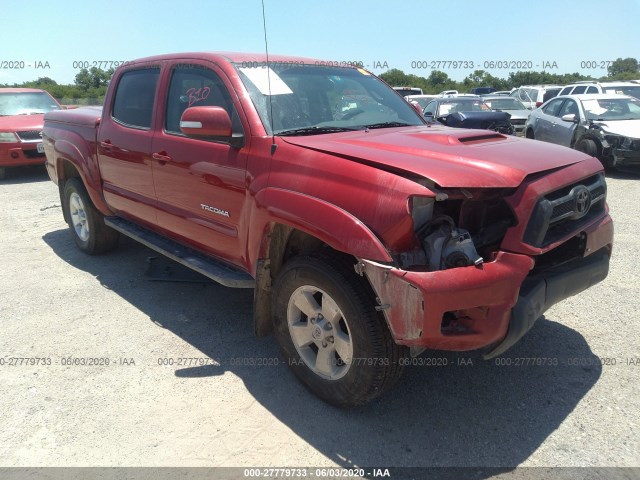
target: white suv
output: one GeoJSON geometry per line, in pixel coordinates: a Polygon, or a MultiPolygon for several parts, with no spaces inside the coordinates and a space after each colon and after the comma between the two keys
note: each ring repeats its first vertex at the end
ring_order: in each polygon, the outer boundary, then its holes
{"type": "Polygon", "coordinates": [[[558,95],[593,94],[597,94],[608,93],[629,95],[640,99],[640,85],[634,81],[616,81],[608,82],[586,81],[581,81],[570,84],[564,87],[558,95]]]}
{"type": "Polygon", "coordinates": [[[532,85],[528,86],[522,86],[511,91],[510,96],[515,97],[523,103],[527,109],[534,109],[540,106],[548,100],[558,95],[560,91],[563,87],[556,85],[532,85]]]}

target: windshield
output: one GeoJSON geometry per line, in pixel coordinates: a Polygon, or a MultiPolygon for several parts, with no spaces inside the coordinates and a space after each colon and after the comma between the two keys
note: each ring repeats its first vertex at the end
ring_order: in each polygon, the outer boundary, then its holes
{"type": "Polygon", "coordinates": [[[494,99],[485,99],[484,102],[488,105],[495,110],[523,110],[527,108],[517,99],[512,97],[504,97],[506,98],[494,99]]]}
{"type": "Polygon", "coordinates": [[[633,98],[624,98],[620,99],[591,99],[582,101],[585,111],[588,120],[612,121],[613,120],[640,120],[640,100],[633,98]]]}
{"type": "Polygon", "coordinates": [[[25,115],[43,113],[53,110],[58,110],[61,108],[50,95],[45,92],[21,92],[17,93],[0,93],[0,116],[25,115]]]}
{"type": "Polygon", "coordinates": [[[640,85],[636,86],[626,86],[606,87],[605,92],[608,93],[614,93],[628,95],[640,99],[640,85]]]}
{"type": "Polygon", "coordinates": [[[438,116],[442,116],[457,112],[469,112],[490,111],[490,107],[479,99],[466,99],[461,98],[457,99],[453,99],[440,102],[438,113],[438,116]]]}
{"type": "Polygon", "coordinates": [[[369,128],[380,128],[407,125],[421,125],[425,123],[421,116],[408,103],[386,84],[364,70],[355,68],[314,65],[309,64],[272,62],[269,68],[238,63],[235,65],[268,133],[278,135],[308,135],[369,128]]]}

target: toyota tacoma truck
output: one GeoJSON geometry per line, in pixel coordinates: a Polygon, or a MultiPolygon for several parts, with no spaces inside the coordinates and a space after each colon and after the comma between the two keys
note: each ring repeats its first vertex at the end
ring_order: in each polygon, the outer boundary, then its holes
{"type": "Polygon", "coordinates": [[[43,114],[48,111],[62,109],[57,101],[45,91],[37,89],[23,88],[0,88],[0,179],[4,179],[7,167],[15,167],[31,165],[42,165],[45,161],[45,155],[41,135],[43,124],[43,114]]]}
{"type": "Polygon", "coordinates": [[[612,249],[613,228],[606,201],[606,185],[600,161],[585,154],[562,147],[482,130],[467,130],[427,124],[420,114],[387,84],[362,68],[305,58],[232,53],[184,53],[138,59],[115,71],[102,107],[46,113],[43,138],[49,176],[58,185],[64,217],[77,246],[89,255],[114,249],[123,233],[224,285],[254,289],[254,325],[257,336],[274,334],[293,373],[306,387],[327,402],[339,406],[363,405],[391,388],[411,358],[426,349],[464,351],[481,349],[487,359],[501,354],[519,340],[548,307],[605,279],[612,249]]]}

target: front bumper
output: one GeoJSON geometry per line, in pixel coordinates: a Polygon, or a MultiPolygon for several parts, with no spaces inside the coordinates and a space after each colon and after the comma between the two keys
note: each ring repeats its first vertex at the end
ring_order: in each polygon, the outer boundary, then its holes
{"type": "Polygon", "coordinates": [[[15,143],[0,143],[0,167],[9,167],[33,165],[37,165],[44,164],[45,160],[46,160],[44,151],[38,152],[38,142],[25,142],[15,143]]]}
{"type": "Polygon", "coordinates": [[[606,216],[579,234],[584,237],[584,256],[541,273],[536,271],[534,256],[500,251],[493,260],[481,265],[430,272],[407,271],[366,260],[360,260],[360,269],[368,278],[378,298],[378,309],[383,311],[395,341],[399,344],[415,347],[459,351],[491,347],[487,357],[501,354],[519,340],[529,329],[537,318],[555,303],[583,291],[606,277],[613,238],[613,226],[610,216],[606,216]]]}
{"type": "Polygon", "coordinates": [[[621,169],[629,169],[640,170],[640,150],[630,150],[619,148],[615,148],[611,151],[613,160],[612,166],[621,169]]]}

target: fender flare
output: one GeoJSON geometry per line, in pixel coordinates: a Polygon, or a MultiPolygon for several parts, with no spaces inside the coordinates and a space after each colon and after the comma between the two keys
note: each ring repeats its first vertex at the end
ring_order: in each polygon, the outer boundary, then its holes
{"type": "Polygon", "coordinates": [[[68,140],[56,140],[54,144],[55,158],[55,168],[58,179],[67,180],[64,176],[64,162],[69,162],[75,167],[95,207],[102,213],[106,215],[112,215],[111,211],[105,202],[100,189],[101,182],[100,175],[96,162],[90,162],[89,157],[97,155],[87,150],[83,153],[76,145],[68,140]]]}
{"type": "Polygon", "coordinates": [[[276,222],[301,230],[319,239],[334,249],[360,258],[364,258],[382,262],[393,262],[393,258],[374,233],[362,222],[350,213],[336,205],[327,202],[321,199],[290,190],[275,188],[265,188],[256,194],[255,199],[259,217],[253,227],[258,231],[264,231],[269,223],[276,222]]]}

